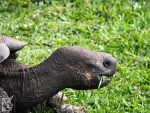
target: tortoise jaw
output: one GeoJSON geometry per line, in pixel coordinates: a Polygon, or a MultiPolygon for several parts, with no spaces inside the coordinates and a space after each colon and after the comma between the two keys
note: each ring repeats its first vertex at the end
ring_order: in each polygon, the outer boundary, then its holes
{"type": "Polygon", "coordinates": [[[99,88],[97,89],[102,88],[106,86],[110,83],[111,79],[111,77],[109,76],[98,76],[99,82],[98,87],[99,88]]]}

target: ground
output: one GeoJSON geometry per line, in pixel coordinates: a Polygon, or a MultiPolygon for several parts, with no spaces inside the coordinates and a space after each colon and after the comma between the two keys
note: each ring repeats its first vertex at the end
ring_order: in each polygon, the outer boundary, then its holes
{"type": "MultiPolygon", "coordinates": [[[[48,4],[41,3],[38,5],[35,3],[31,3],[30,0],[22,1],[24,0],[2,0],[0,3],[0,33],[21,40],[28,42],[28,46],[21,51],[18,60],[31,66],[39,63],[49,56],[55,49],[67,45],[78,45],[91,50],[109,52],[118,59],[118,69],[111,83],[108,87],[99,90],[83,91],[77,91],[70,89],[65,89],[65,93],[69,98],[69,102],[78,106],[85,106],[89,111],[89,113],[150,113],[150,2],[147,0],[99,0],[52,0],[52,2],[48,4]]],[[[42,110],[36,113],[49,113],[52,111],[48,108],[42,110]]]]}

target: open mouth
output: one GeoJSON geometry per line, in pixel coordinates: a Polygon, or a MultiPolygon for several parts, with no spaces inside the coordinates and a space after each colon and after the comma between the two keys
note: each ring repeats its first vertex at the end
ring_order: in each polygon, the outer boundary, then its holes
{"type": "Polygon", "coordinates": [[[98,76],[99,82],[98,88],[101,88],[106,86],[110,83],[111,79],[111,77],[103,76],[98,76]]]}

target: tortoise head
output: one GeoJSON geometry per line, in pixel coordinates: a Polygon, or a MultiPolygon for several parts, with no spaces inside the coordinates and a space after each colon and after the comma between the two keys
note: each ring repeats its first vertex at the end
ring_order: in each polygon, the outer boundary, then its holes
{"type": "Polygon", "coordinates": [[[96,89],[100,87],[100,88],[106,86],[110,82],[109,78],[113,76],[115,72],[117,67],[116,60],[113,56],[107,53],[103,52],[98,52],[90,51],[86,49],[76,46],[70,46],[66,47],[63,47],[57,50],[53,53],[51,58],[54,59],[51,61],[55,62],[53,64],[54,67],[60,67],[59,70],[57,70],[64,78],[65,83],[68,83],[69,85],[68,87],[70,88],[82,90],[89,89],[96,89]]]}

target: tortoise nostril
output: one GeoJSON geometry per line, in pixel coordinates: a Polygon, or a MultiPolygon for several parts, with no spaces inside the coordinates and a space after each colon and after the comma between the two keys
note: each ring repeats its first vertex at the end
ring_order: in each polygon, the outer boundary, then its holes
{"type": "Polygon", "coordinates": [[[104,67],[109,68],[111,64],[112,63],[108,60],[105,60],[103,63],[104,67]]]}

